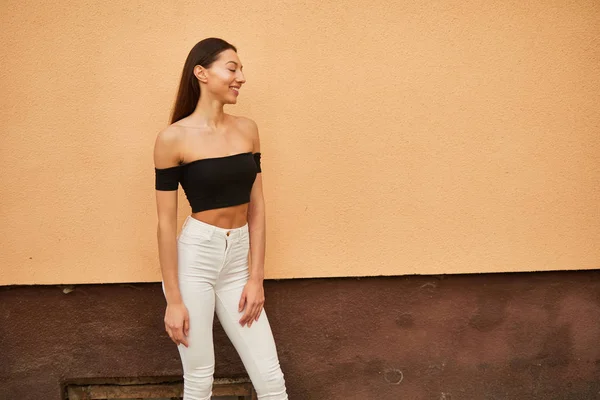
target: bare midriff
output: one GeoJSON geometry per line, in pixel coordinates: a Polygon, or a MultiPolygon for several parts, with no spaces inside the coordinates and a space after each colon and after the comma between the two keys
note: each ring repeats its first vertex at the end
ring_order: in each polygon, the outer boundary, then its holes
{"type": "Polygon", "coordinates": [[[202,211],[191,214],[191,217],[203,222],[225,229],[235,229],[244,226],[247,222],[248,203],[229,207],[220,208],[202,211]]]}

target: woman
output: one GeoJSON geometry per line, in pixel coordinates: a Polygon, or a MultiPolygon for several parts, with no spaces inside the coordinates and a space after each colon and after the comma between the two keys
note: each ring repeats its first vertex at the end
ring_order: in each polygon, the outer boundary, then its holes
{"type": "Polygon", "coordinates": [[[178,347],[184,373],[184,400],[207,400],[211,398],[214,368],[214,350],[212,336],[213,317],[215,310],[222,326],[236,349],[261,400],[288,399],[271,329],[264,309],[263,270],[265,247],[265,209],[262,190],[260,159],[260,144],[257,126],[251,119],[227,114],[223,111],[224,104],[235,104],[241,87],[245,82],[243,68],[234,46],[219,38],[207,38],[196,44],[190,52],[185,63],[170,125],[157,135],[154,151],[156,197],[158,217],[158,250],[163,280],[162,285],[167,304],[164,321],[166,331],[178,347]],[[177,190],[180,183],[192,209],[177,237],[177,190]]]}

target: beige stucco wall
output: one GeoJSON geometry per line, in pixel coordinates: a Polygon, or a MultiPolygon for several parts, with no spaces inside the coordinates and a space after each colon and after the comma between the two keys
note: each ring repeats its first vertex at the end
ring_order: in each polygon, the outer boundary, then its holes
{"type": "MultiPolygon", "coordinates": [[[[195,43],[206,36],[220,36],[238,46],[247,81],[237,105],[225,110],[256,119],[262,138],[264,187],[268,216],[266,278],[416,274],[600,268],[600,43],[600,4],[596,1],[397,2],[393,1],[267,1],[170,2],[6,1],[2,3],[1,23],[0,170],[0,284],[160,281],[156,247],[152,152],[155,136],[167,123],[185,56],[195,43]]],[[[190,209],[181,194],[180,223],[190,209]]]]}

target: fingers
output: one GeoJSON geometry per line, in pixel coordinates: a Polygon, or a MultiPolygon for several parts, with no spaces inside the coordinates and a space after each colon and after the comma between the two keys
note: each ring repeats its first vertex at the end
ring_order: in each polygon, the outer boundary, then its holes
{"type": "Polygon", "coordinates": [[[242,327],[248,322],[250,313],[250,307],[247,307],[245,312],[241,319],[239,321],[242,327]]]}
{"type": "Polygon", "coordinates": [[[186,337],[183,332],[183,327],[182,327],[177,330],[176,329],[175,335],[174,335],[178,342],[182,344],[186,347],[188,347],[188,342],[186,337]]]}
{"type": "Polygon", "coordinates": [[[165,325],[165,329],[168,334],[170,338],[170,339],[176,343],[173,337],[173,335],[170,329],[167,325],[165,325]]]}
{"type": "Polygon", "coordinates": [[[177,345],[182,344],[188,347],[188,342],[187,337],[189,334],[189,315],[187,309],[182,305],[168,305],[165,314],[164,322],[165,324],[165,329],[172,341],[177,345]]]}
{"type": "Polygon", "coordinates": [[[170,326],[165,325],[165,329],[169,336],[172,341],[177,345],[179,345],[179,342],[177,338],[174,330],[169,327],[170,326]]]}
{"type": "Polygon", "coordinates": [[[165,329],[171,339],[176,345],[183,344],[188,347],[187,337],[189,334],[189,317],[186,316],[181,324],[170,324],[165,321],[165,329]]]}
{"type": "Polygon", "coordinates": [[[248,327],[251,327],[253,322],[258,320],[263,308],[264,301],[258,301],[252,302],[247,304],[246,311],[242,317],[239,322],[243,326],[248,323],[248,327]]]}
{"type": "Polygon", "coordinates": [[[253,322],[258,320],[264,308],[264,300],[258,304],[255,315],[255,320],[254,318],[253,322]]]}
{"type": "Polygon", "coordinates": [[[242,312],[244,308],[245,307],[246,307],[246,311],[242,317],[239,321],[239,322],[243,327],[246,322],[246,319],[249,311],[249,307],[247,306],[246,299],[246,295],[245,288],[243,292],[242,292],[238,306],[238,312],[242,312]]]}
{"type": "Polygon", "coordinates": [[[183,328],[183,332],[186,337],[189,336],[189,316],[186,315],[185,319],[184,320],[183,328]]]}
{"type": "Polygon", "coordinates": [[[256,303],[258,304],[255,304],[251,311],[251,312],[249,315],[248,327],[251,327],[253,322],[255,321],[256,315],[258,311],[260,308],[260,303],[256,303]]]}
{"type": "Polygon", "coordinates": [[[171,339],[176,345],[183,344],[187,347],[188,347],[187,335],[183,332],[185,331],[183,326],[177,327],[179,328],[170,327],[166,325],[165,327],[168,334],[171,339]]]}
{"type": "Polygon", "coordinates": [[[261,314],[264,307],[261,306],[258,310],[255,320],[258,321],[259,318],[261,314]]]}
{"type": "Polygon", "coordinates": [[[245,293],[242,293],[238,306],[238,312],[241,312],[244,308],[246,302],[246,298],[245,293]]]}

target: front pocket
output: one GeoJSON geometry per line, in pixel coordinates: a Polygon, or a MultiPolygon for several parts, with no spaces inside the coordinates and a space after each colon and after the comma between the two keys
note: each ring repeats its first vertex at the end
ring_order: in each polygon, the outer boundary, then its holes
{"type": "Polygon", "coordinates": [[[178,237],[178,241],[185,244],[198,244],[211,241],[211,235],[209,232],[201,231],[193,231],[184,228],[178,237]]]}
{"type": "Polygon", "coordinates": [[[240,242],[241,240],[241,242],[244,246],[249,248],[250,242],[250,236],[248,231],[245,231],[241,236],[240,242]]]}

